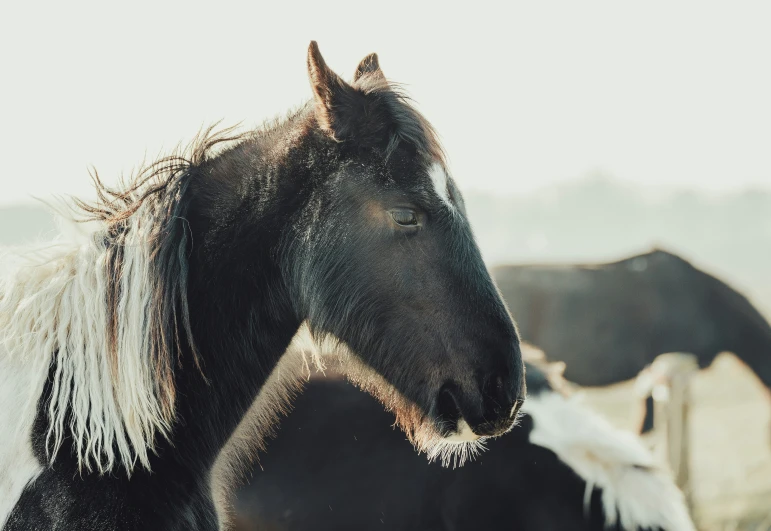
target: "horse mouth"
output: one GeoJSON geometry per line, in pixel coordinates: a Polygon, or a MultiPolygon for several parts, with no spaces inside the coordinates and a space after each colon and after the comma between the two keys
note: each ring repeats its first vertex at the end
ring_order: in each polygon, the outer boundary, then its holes
{"type": "Polygon", "coordinates": [[[443,386],[438,396],[432,413],[434,437],[430,439],[430,444],[423,448],[427,454],[429,461],[440,461],[443,467],[458,467],[470,460],[474,460],[485,448],[484,443],[487,437],[476,433],[464,416],[462,410],[449,386],[443,386]]]}
{"type": "Polygon", "coordinates": [[[508,432],[516,423],[523,399],[515,400],[511,407],[504,410],[498,406],[492,411],[486,411],[487,415],[478,416],[472,421],[464,412],[460,391],[454,384],[448,383],[443,386],[437,399],[435,412],[436,414],[438,431],[444,441],[463,443],[481,441],[489,437],[496,437],[508,432]]]}
{"type": "Polygon", "coordinates": [[[457,400],[458,392],[454,384],[448,383],[443,386],[438,397],[436,407],[438,431],[445,442],[456,443],[472,442],[482,439],[482,436],[477,434],[471,427],[468,422],[464,417],[459,401],[457,400]]]}

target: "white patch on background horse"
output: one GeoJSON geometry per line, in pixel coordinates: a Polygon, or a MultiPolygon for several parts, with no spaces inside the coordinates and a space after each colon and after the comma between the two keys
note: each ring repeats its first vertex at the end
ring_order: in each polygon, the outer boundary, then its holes
{"type": "Polygon", "coordinates": [[[521,410],[532,417],[534,423],[529,440],[534,444],[550,449],[587,483],[585,499],[587,507],[594,487],[602,488],[602,502],[605,512],[605,522],[609,526],[619,523],[623,529],[660,528],[670,531],[695,531],[682,494],[667,472],[657,469],[651,454],[634,435],[612,427],[606,420],[579,404],[575,398],[567,398],[556,392],[541,392],[527,398],[521,410]]]}

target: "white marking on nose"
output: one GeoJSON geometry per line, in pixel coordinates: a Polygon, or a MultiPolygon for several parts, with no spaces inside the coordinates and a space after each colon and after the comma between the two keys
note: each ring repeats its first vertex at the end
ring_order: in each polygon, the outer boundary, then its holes
{"type": "Polygon", "coordinates": [[[427,172],[432,182],[432,184],[436,193],[439,197],[449,208],[453,209],[454,207],[449,199],[448,190],[448,179],[447,174],[443,166],[439,162],[434,162],[427,172]]]}
{"type": "Polygon", "coordinates": [[[445,438],[446,441],[453,442],[469,442],[479,440],[481,437],[473,432],[468,424],[464,419],[460,419],[457,424],[457,432],[445,438]]]}

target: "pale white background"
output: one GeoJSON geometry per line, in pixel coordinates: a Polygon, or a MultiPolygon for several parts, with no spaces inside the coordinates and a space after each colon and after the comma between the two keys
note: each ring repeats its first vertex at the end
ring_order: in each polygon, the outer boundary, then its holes
{"type": "Polygon", "coordinates": [[[108,180],[192,137],[199,128],[216,120],[253,126],[310,98],[304,58],[309,40],[317,39],[330,66],[349,78],[360,58],[375,50],[388,77],[404,83],[442,135],[456,177],[462,188],[522,193],[544,185],[600,171],[626,181],[657,186],[691,187],[717,193],[749,186],[771,186],[771,2],[592,1],[463,2],[241,2],[139,1],[119,3],[82,1],[1,2],[0,15],[0,204],[26,201],[31,194],[90,193],[86,170],[92,163],[108,180]]]}

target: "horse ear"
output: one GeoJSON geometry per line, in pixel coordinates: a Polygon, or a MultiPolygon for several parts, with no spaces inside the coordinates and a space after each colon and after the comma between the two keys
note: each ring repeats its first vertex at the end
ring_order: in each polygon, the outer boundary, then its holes
{"type": "Polygon", "coordinates": [[[316,117],[321,128],[335,137],[336,128],[335,110],[341,107],[341,102],[347,99],[354,89],[328,67],[321,54],[316,41],[311,41],[308,51],[307,63],[310,82],[314,95],[316,117]]]}
{"type": "Polygon", "coordinates": [[[378,57],[376,53],[373,53],[366,56],[359,64],[354,75],[354,82],[358,81],[363,75],[371,75],[375,77],[384,79],[384,75],[379,65],[378,57]]]}

